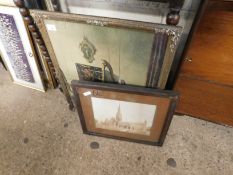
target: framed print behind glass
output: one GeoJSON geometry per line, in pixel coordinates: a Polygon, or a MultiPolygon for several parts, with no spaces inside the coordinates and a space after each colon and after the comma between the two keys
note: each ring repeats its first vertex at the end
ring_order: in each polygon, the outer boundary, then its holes
{"type": "Polygon", "coordinates": [[[31,41],[29,38],[28,32],[25,26],[22,18],[18,8],[10,7],[0,6],[0,48],[4,61],[6,64],[13,80],[13,82],[21,85],[42,91],[45,91],[44,86],[42,80],[33,48],[31,41]]]}
{"type": "Polygon", "coordinates": [[[69,86],[72,80],[80,80],[99,81],[150,87],[156,87],[163,88],[169,71],[169,68],[172,63],[182,29],[179,27],[149,23],[116,19],[89,16],[38,11],[32,10],[31,14],[34,18],[41,32],[55,67],[63,72],[65,78],[69,86]],[[163,72],[163,77],[161,77],[161,72],[163,72]]]}
{"type": "Polygon", "coordinates": [[[178,98],[178,94],[175,92],[145,88],[132,86],[113,84],[85,82],[79,81],[72,81],[71,85],[73,89],[75,98],[75,103],[77,108],[84,133],[89,134],[132,141],[154,145],[162,145],[174,113],[178,98]]]}

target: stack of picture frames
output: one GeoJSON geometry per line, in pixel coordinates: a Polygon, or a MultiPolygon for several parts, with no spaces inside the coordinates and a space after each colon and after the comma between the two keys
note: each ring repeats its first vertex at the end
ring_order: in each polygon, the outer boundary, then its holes
{"type": "MultiPolygon", "coordinates": [[[[168,13],[167,22],[169,25],[139,21],[99,16],[94,16],[82,14],[73,14],[34,10],[26,11],[20,0],[15,0],[17,5],[20,9],[25,20],[29,19],[29,28],[34,29],[30,31],[39,31],[45,45],[44,51],[49,54],[47,55],[52,61],[56,72],[56,76],[71,107],[74,105],[78,111],[82,126],[85,133],[156,145],[162,145],[164,139],[177,103],[178,93],[164,90],[180,37],[182,32],[182,28],[176,25],[179,19],[179,15],[178,11],[168,13]]],[[[59,4],[56,2],[53,7],[58,10],[59,4]]]]}
{"type": "Polygon", "coordinates": [[[3,63],[9,72],[14,83],[44,92],[48,86],[52,88],[56,87],[56,81],[54,75],[52,74],[48,64],[44,62],[39,56],[37,51],[34,46],[34,42],[32,39],[30,34],[20,13],[18,8],[14,6],[14,1],[9,1],[1,0],[0,3],[0,49],[1,59],[3,63]]]}

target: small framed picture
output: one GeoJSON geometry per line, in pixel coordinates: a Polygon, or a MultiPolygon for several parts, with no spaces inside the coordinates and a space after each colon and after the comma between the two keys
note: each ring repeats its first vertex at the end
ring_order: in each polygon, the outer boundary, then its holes
{"type": "Polygon", "coordinates": [[[160,146],[162,145],[169,127],[172,117],[174,113],[178,98],[178,93],[171,91],[158,90],[154,89],[131,86],[115,84],[109,84],[97,82],[79,81],[74,80],[71,84],[74,92],[76,106],[78,111],[84,133],[88,134],[113,138],[160,146]]]}

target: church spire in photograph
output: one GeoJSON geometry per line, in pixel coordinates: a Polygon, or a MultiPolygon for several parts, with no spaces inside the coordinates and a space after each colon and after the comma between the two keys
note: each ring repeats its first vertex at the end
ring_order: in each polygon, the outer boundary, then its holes
{"type": "Polygon", "coordinates": [[[117,122],[122,121],[122,115],[120,105],[119,103],[118,109],[116,115],[116,120],[119,121],[117,122]]]}

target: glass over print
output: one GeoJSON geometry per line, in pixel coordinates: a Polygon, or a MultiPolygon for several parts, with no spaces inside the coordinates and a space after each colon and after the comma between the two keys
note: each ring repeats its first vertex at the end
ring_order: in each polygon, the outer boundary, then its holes
{"type": "Polygon", "coordinates": [[[58,81],[65,81],[63,89],[68,89],[70,96],[74,95],[70,86],[72,80],[78,80],[99,81],[111,83],[133,85],[148,87],[159,88],[163,89],[165,85],[179,40],[182,29],[181,27],[151,23],[125,20],[112,18],[107,18],[84,15],[57,13],[34,10],[30,12],[36,22],[42,34],[47,48],[54,65],[57,72],[62,72],[63,78],[58,81]]]}
{"type": "Polygon", "coordinates": [[[156,105],[152,105],[139,103],[129,102],[116,100],[106,99],[93,97],[91,98],[96,128],[101,128],[110,130],[114,130],[123,132],[127,132],[132,133],[144,135],[150,135],[150,130],[152,126],[154,120],[156,109],[156,105]]]}
{"type": "Polygon", "coordinates": [[[163,142],[165,137],[175,109],[178,98],[178,92],[161,90],[156,89],[114,84],[97,82],[79,81],[75,80],[71,82],[74,94],[74,100],[79,116],[82,127],[84,133],[94,135],[107,137],[155,145],[161,145],[163,142]]]}
{"type": "MultiPolygon", "coordinates": [[[[75,65],[78,63],[88,66],[94,66],[102,69],[105,66],[104,74],[102,78],[104,81],[119,82],[124,82],[127,84],[146,86],[147,74],[150,61],[151,53],[154,37],[154,33],[131,29],[124,29],[109,27],[104,27],[86,24],[59,21],[49,20],[45,20],[46,27],[59,64],[68,82],[70,82],[75,79],[79,79],[77,70],[75,65]],[[49,25],[53,25],[56,27],[56,31],[52,30],[48,27],[49,25]],[[62,44],[64,43],[70,43],[68,44],[62,44]]],[[[89,74],[88,70],[85,74],[89,74]]]]}

